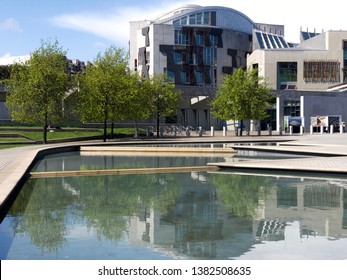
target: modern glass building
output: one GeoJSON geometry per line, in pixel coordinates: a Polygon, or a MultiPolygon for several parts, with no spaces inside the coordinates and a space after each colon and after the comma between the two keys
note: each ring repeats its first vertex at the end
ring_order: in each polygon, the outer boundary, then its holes
{"type": "Polygon", "coordinates": [[[232,74],[234,69],[241,67],[258,67],[260,75],[264,77],[270,87],[276,92],[279,97],[274,107],[269,109],[273,129],[280,130],[284,129],[286,117],[300,117],[304,127],[310,127],[310,117],[322,115],[339,115],[344,122],[347,118],[346,110],[347,100],[342,92],[347,91],[347,31],[311,32],[300,31],[301,40],[299,44],[288,43],[284,36],[284,26],[279,25],[254,22],[244,14],[231,8],[211,6],[207,7],[189,5],[169,12],[151,21],[138,21],[130,23],[130,61],[131,69],[138,72],[145,78],[155,73],[167,73],[172,79],[183,95],[180,111],[175,121],[183,125],[221,128],[222,121],[214,119],[209,110],[209,102],[214,96],[217,86],[223,82],[223,77],[227,74],[232,74]]]}
{"type": "Polygon", "coordinates": [[[267,29],[275,34],[270,39],[285,43],[283,37],[284,27],[277,25],[256,24],[248,17],[242,13],[230,8],[213,6],[207,7],[188,5],[166,13],[151,21],[138,21],[130,23],[130,66],[132,71],[138,72],[145,78],[156,73],[167,73],[172,79],[178,89],[182,92],[183,98],[180,111],[175,122],[188,126],[208,128],[212,126],[221,129],[222,122],[213,118],[210,113],[209,102],[214,96],[217,86],[222,83],[225,74],[232,74],[234,69],[247,66],[247,56],[253,51],[253,30],[267,29]]]}

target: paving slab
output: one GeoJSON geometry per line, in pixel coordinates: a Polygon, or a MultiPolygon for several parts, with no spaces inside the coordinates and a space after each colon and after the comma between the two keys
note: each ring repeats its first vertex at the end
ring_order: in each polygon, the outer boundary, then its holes
{"type": "Polygon", "coordinates": [[[221,168],[238,169],[253,169],[264,170],[283,171],[302,172],[337,173],[347,173],[347,157],[343,156],[343,157],[325,157],[307,158],[293,159],[265,160],[254,160],[238,162],[229,162],[209,163],[208,165],[212,166],[216,166],[221,168]]]}

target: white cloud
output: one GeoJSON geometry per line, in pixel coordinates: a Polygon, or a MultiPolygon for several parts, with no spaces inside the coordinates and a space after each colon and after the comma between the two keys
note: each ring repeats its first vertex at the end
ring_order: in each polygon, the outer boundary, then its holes
{"type": "Polygon", "coordinates": [[[0,22],[0,31],[9,31],[22,32],[22,30],[19,23],[13,18],[9,18],[2,22],[0,22]]]}
{"type": "Polygon", "coordinates": [[[1,56],[0,55],[0,59],[3,58],[5,58],[3,59],[11,57],[11,54],[9,53],[7,53],[5,54],[1,56]]]}
{"type": "Polygon", "coordinates": [[[72,14],[65,14],[55,17],[51,20],[56,26],[68,29],[85,32],[91,33],[106,39],[110,40],[114,40],[116,36],[115,27],[117,23],[117,20],[114,15],[110,14],[106,15],[101,15],[90,13],[84,12],[86,13],[72,14]]]}
{"type": "MultiPolygon", "coordinates": [[[[51,19],[51,23],[59,27],[84,32],[90,33],[126,47],[129,39],[129,22],[132,21],[153,19],[177,7],[187,4],[194,4],[204,6],[210,6],[212,5],[230,7],[243,13],[251,19],[258,22],[284,25],[287,40],[297,42],[299,38],[299,32],[301,27],[304,29],[308,28],[311,31],[316,28],[318,33],[323,29],[339,29],[347,27],[343,21],[344,17],[343,13],[344,9],[336,10],[335,5],[330,5],[326,8],[323,0],[316,0],[315,6],[324,8],[314,10],[314,13],[307,13],[307,11],[312,11],[312,3],[299,0],[292,0],[291,4],[283,10],[282,2],[275,0],[266,0],[262,1],[248,0],[236,1],[238,0],[205,0],[186,0],[170,1],[160,0],[153,5],[153,1],[148,1],[148,7],[130,7],[130,3],[119,4],[118,7],[105,11],[91,11],[59,15],[51,19]],[[337,16],[326,16],[329,11],[337,16]]],[[[333,3],[339,2],[341,0],[329,0],[333,3]]]]}
{"type": "Polygon", "coordinates": [[[117,42],[126,47],[129,39],[129,22],[138,20],[153,19],[164,12],[169,11],[172,7],[158,5],[157,7],[152,7],[147,9],[145,14],[143,8],[118,7],[117,10],[112,10],[100,12],[85,12],[59,15],[50,19],[52,24],[61,28],[69,29],[77,31],[90,33],[113,42],[117,42]]]}

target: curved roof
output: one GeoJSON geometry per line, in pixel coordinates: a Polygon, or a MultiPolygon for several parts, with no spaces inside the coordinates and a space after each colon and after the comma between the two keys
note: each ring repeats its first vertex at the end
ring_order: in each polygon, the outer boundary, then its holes
{"type": "Polygon", "coordinates": [[[235,30],[252,34],[253,28],[256,28],[256,24],[246,15],[234,9],[225,7],[217,6],[208,6],[204,7],[196,5],[186,5],[166,13],[160,16],[154,20],[154,23],[163,24],[173,24],[173,22],[181,18],[191,15],[203,12],[216,12],[216,23],[215,27],[235,30]]]}

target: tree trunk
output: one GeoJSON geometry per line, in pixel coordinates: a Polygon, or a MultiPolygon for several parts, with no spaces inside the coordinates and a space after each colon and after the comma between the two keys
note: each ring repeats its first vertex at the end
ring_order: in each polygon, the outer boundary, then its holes
{"type": "Polygon", "coordinates": [[[137,138],[138,138],[138,127],[136,119],[134,122],[134,137],[137,138]]]}
{"type": "Polygon", "coordinates": [[[239,131],[239,136],[242,136],[243,124],[243,120],[240,120],[239,131]]]}
{"type": "Polygon", "coordinates": [[[47,111],[45,114],[45,117],[43,129],[43,144],[47,144],[47,125],[48,127],[47,121],[48,123],[47,118],[48,120],[47,111]]]}
{"type": "Polygon", "coordinates": [[[47,123],[46,121],[43,127],[43,144],[46,144],[47,142],[47,123]]]}
{"type": "Polygon", "coordinates": [[[111,126],[111,139],[115,138],[114,137],[114,121],[112,121],[111,126]]]}
{"type": "Polygon", "coordinates": [[[157,114],[157,138],[161,137],[160,136],[159,133],[160,135],[160,130],[159,132],[160,128],[160,116],[158,111],[157,114]]]}
{"type": "Polygon", "coordinates": [[[103,142],[106,142],[107,136],[107,126],[108,110],[108,95],[106,92],[105,97],[104,118],[104,129],[103,142]]]}
{"type": "Polygon", "coordinates": [[[103,142],[106,142],[107,136],[107,120],[105,117],[104,122],[104,129],[103,138],[103,142]]]}

